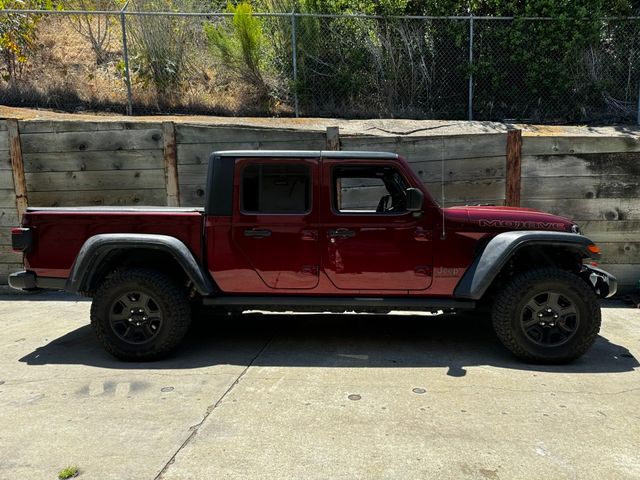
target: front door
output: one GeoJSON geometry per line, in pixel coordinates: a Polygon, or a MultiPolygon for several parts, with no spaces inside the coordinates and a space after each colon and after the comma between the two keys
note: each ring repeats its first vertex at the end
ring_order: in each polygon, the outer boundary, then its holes
{"type": "Polygon", "coordinates": [[[238,207],[234,212],[232,233],[234,244],[242,253],[265,285],[273,289],[312,289],[318,285],[320,257],[318,227],[318,197],[317,193],[318,177],[318,159],[273,159],[255,158],[237,162],[235,176],[239,181],[239,187],[235,193],[238,207]]]}
{"type": "Polygon", "coordinates": [[[321,235],[323,244],[322,268],[336,289],[361,291],[374,290],[396,291],[405,293],[410,290],[423,290],[430,287],[432,279],[432,255],[431,226],[425,225],[426,219],[407,211],[404,194],[409,185],[403,172],[387,162],[353,163],[343,160],[323,159],[323,190],[329,197],[323,202],[321,235]]]}

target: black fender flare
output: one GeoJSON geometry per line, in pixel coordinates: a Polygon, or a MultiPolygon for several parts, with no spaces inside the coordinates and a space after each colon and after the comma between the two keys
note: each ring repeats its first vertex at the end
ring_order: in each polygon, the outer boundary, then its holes
{"type": "Polygon", "coordinates": [[[587,247],[594,243],[587,237],[572,233],[564,232],[538,231],[509,231],[497,235],[491,239],[477,256],[458,283],[454,291],[454,297],[475,300],[480,300],[494,280],[513,255],[522,248],[534,245],[539,245],[561,247],[573,249],[579,252],[586,258],[590,257],[595,258],[600,256],[589,251],[587,247]]]}
{"type": "Polygon", "coordinates": [[[65,290],[74,293],[79,293],[87,290],[91,283],[96,270],[110,253],[116,250],[123,250],[140,249],[161,251],[170,254],[178,263],[192,282],[199,294],[207,296],[214,293],[215,288],[208,272],[204,270],[184,243],[175,237],[152,234],[100,234],[91,237],[85,241],[74,262],[65,286],[65,290]]]}

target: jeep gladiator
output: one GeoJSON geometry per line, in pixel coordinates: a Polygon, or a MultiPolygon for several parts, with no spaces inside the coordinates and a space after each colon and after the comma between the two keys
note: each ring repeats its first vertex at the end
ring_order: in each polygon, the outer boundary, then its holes
{"type": "Polygon", "coordinates": [[[24,271],[11,274],[8,283],[19,290],[56,289],[92,297],[91,325],[108,352],[125,360],[151,360],[170,353],[186,335],[193,309],[204,304],[232,314],[250,309],[341,312],[346,311],[387,312],[391,310],[448,311],[474,310],[491,316],[496,335],[511,352],[525,361],[555,363],[568,362],[582,355],[595,341],[602,321],[598,299],[616,294],[617,279],[594,265],[600,251],[570,220],[531,209],[493,206],[439,207],[403,158],[395,154],[379,152],[271,151],[224,151],[211,154],[204,208],[136,207],[28,208],[19,227],[12,229],[13,250],[24,254],[24,271]]]}

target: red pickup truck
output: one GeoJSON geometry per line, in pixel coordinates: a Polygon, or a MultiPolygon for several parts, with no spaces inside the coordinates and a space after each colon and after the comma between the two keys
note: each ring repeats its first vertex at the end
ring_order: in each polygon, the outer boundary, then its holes
{"type": "Polygon", "coordinates": [[[298,151],[224,151],[211,154],[205,208],[28,208],[20,227],[12,230],[13,250],[24,253],[25,270],[10,275],[9,284],[16,289],[58,289],[93,297],[90,323],[108,351],[123,360],[157,359],[174,349],[186,334],[194,306],[214,306],[232,313],[248,309],[387,312],[393,310],[447,311],[476,309],[491,315],[496,333],[505,346],[524,361],[565,363],[583,354],[596,339],[601,321],[598,298],[616,294],[616,278],[592,265],[600,251],[570,220],[530,209],[489,206],[441,207],[428,194],[420,179],[400,156],[391,153],[298,151]]]}

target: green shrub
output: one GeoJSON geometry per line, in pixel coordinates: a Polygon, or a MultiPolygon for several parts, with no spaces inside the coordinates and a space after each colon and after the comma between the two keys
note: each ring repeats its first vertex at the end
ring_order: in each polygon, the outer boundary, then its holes
{"type": "Polygon", "coordinates": [[[211,23],[204,26],[204,30],[210,47],[216,57],[224,67],[234,73],[242,80],[254,87],[263,96],[267,89],[263,73],[263,54],[264,36],[261,21],[253,15],[253,7],[247,2],[243,2],[234,7],[230,2],[226,11],[234,15],[228,21],[224,20],[220,23],[216,24],[211,23]]]}
{"type": "MultiPolygon", "coordinates": [[[[158,102],[163,102],[177,93],[190,71],[188,44],[193,32],[187,19],[175,16],[136,16],[127,17],[128,33],[131,39],[131,66],[135,80],[147,87],[151,85],[156,89],[158,102]]],[[[188,11],[189,2],[185,0],[136,0],[129,4],[129,10],[166,11],[188,11]]]]}
{"type": "MultiPolygon", "coordinates": [[[[7,80],[14,80],[19,77],[22,71],[22,67],[26,62],[35,44],[37,29],[41,16],[32,14],[6,14],[0,16],[0,53],[3,63],[3,77],[7,80]]],[[[0,9],[13,9],[17,10],[34,9],[53,9],[57,5],[51,0],[0,0],[0,9]]]]}

